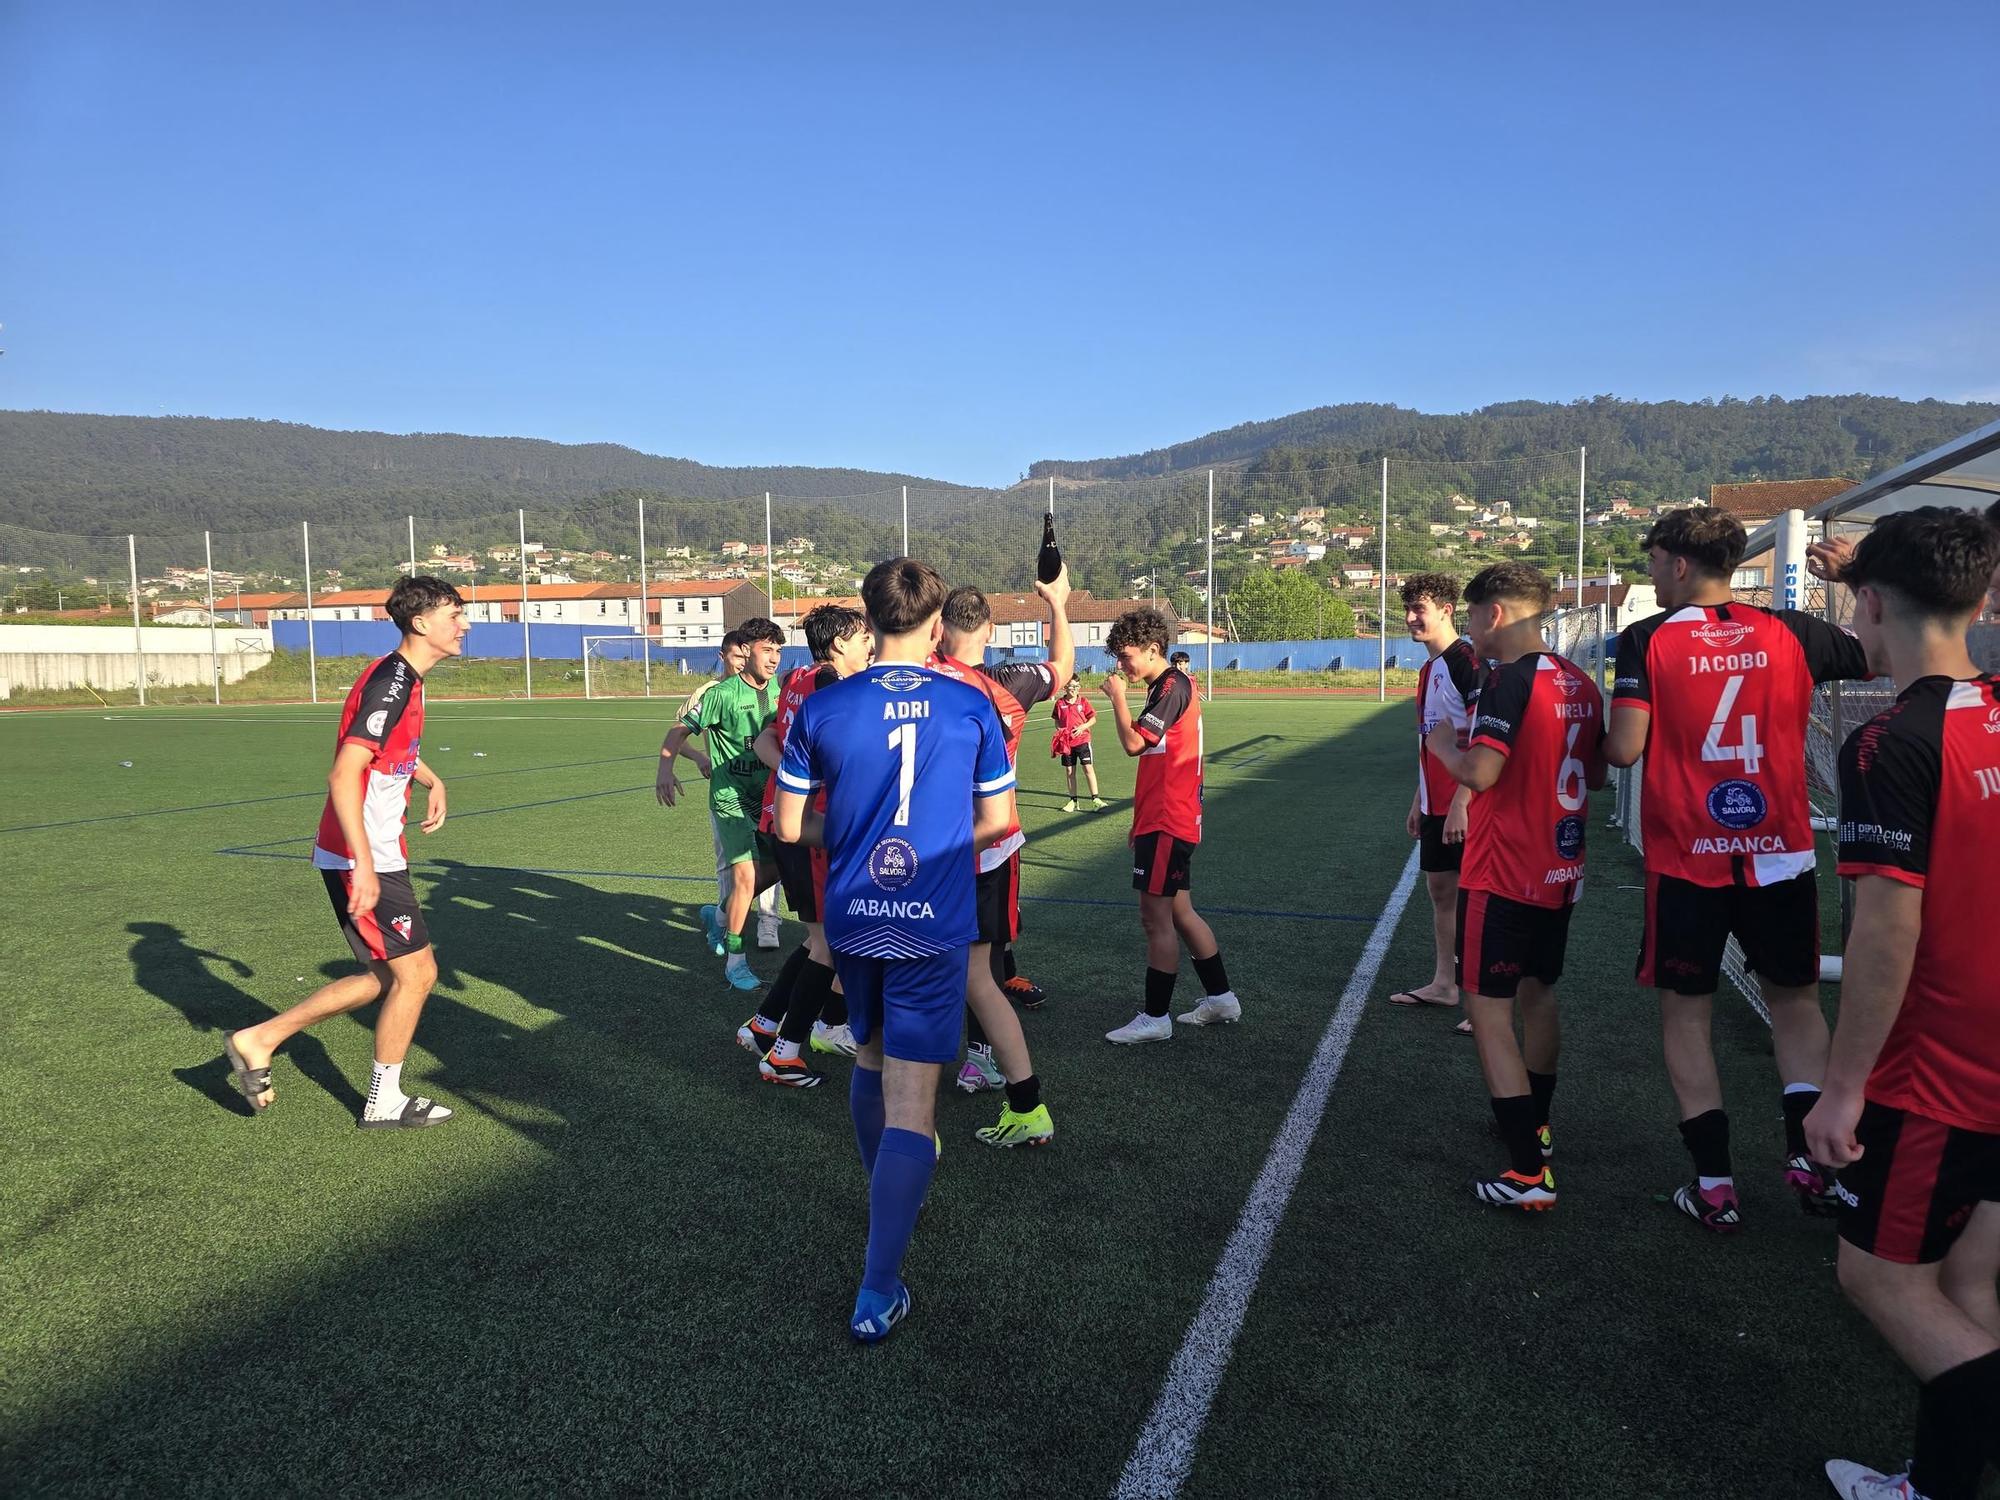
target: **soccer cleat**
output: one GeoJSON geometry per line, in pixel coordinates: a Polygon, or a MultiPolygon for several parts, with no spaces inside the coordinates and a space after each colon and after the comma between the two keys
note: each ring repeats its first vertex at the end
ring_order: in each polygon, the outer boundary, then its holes
{"type": "Polygon", "coordinates": [[[969,1048],[966,1059],[957,1076],[956,1083],[960,1090],[969,1093],[1003,1089],[1006,1081],[992,1059],[990,1052],[969,1048]]]}
{"type": "Polygon", "coordinates": [[[1866,1466],[1852,1461],[1836,1459],[1825,1463],[1825,1473],[1838,1495],[1845,1500],[1925,1500],[1911,1485],[1908,1473],[1886,1475],[1866,1466]]]}
{"type": "Polygon", "coordinates": [[[1529,1176],[1509,1170],[1494,1179],[1476,1180],[1473,1185],[1475,1196],[1484,1204],[1497,1207],[1516,1207],[1529,1211],[1544,1211],[1552,1208],[1557,1200],[1552,1170],[1544,1166],[1539,1175],[1529,1176]]]}
{"type": "Polygon", "coordinates": [[[1075,813],[1077,810],[1077,803],[1075,799],[1071,799],[1064,802],[1062,810],[1066,813],[1075,813]]]}
{"type": "Polygon", "coordinates": [[[913,1304],[913,1298],[906,1284],[899,1281],[894,1295],[885,1296],[862,1289],[858,1292],[850,1322],[850,1333],[854,1340],[864,1343],[875,1343],[885,1339],[909,1313],[913,1304]]]}
{"type": "Polygon", "coordinates": [[[767,1032],[747,1022],[737,1029],[736,1037],[738,1044],[761,1061],[778,1039],[775,1029],[767,1032]]]}
{"type": "Polygon", "coordinates": [[[754,991],[762,988],[762,983],[746,963],[725,967],[725,979],[732,988],[741,991],[754,991]]]}
{"type": "Polygon", "coordinates": [[[1207,997],[1191,1010],[1182,1014],[1176,1018],[1180,1023],[1198,1026],[1235,1023],[1241,1019],[1240,1002],[1232,991],[1207,997]]]}
{"type": "Polygon", "coordinates": [[[1544,1161],[1550,1159],[1553,1154],[1553,1141],[1551,1127],[1544,1123],[1536,1131],[1537,1142],[1544,1161]]]}
{"type": "Polygon", "coordinates": [[[1156,1017],[1141,1012],[1125,1025],[1106,1033],[1106,1039],[1115,1044],[1124,1045],[1166,1041],[1173,1037],[1173,1022],[1164,1015],[1156,1017]]]}
{"type": "Polygon", "coordinates": [[[721,926],[719,910],[715,904],[705,904],[700,909],[699,915],[703,925],[705,940],[715,956],[725,956],[726,952],[724,934],[721,926]]]}
{"type": "Polygon", "coordinates": [[[1053,1122],[1045,1105],[1038,1105],[1034,1110],[1019,1114],[1008,1105],[1004,1104],[997,1124],[974,1131],[976,1138],[987,1145],[1001,1148],[1036,1147],[1046,1144],[1054,1135],[1053,1122]]]}
{"type": "Polygon", "coordinates": [[[1045,1004],[1048,997],[1045,990],[1018,974],[1004,981],[1002,987],[1003,993],[1026,1010],[1037,1010],[1045,1004]]]}
{"type": "Polygon", "coordinates": [[[1725,1186],[1704,1190],[1696,1180],[1676,1189],[1672,1200],[1675,1206],[1705,1228],[1716,1233],[1733,1233],[1742,1226],[1733,1187],[1725,1186]]]}
{"type": "Polygon", "coordinates": [[[800,1089],[818,1086],[823,1080],[822,1075],[812,1070],[801,1058],[779,1059],[774,1051],[762,1058],[759,1064],[760,1075],[765,1082],[800,1089]]]}
{"type": "Polygon", "coordinates": [[[1787,1161],[1785,1171],[1787,1184],[1797,1196],[1803,1213],[1812,1217],[1832,1217],[1838,1214],[1841,1203],[1834,1190],[1833,1174],[1805,1156],[1794,1156],[1787,1161]]]}
{"type": "Polygon", "coordinates": [[[1093,810],[1102,810],[1106,808],[1108,804],[1105,800],[1100,797],[1093,797],[1093,810]]]}
{"type": "Polygon", "coordinates": [[[853,1058],[857,1055],[858,1046],[847,1023],[830,1027],[823,1022],[814,1022],[810,1042],[811,1049],[817,1053],[853,1058]]]}
{"type": "Polygon", "coordinates": [[[777,950],[781,945],[781,926],[779,917],[769,913],[759,913],[757,922],[756,945],[761,950],[777,950]]]}

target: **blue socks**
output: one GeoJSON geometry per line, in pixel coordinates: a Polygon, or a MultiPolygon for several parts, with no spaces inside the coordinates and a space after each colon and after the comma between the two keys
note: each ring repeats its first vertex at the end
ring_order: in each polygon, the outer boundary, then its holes
{"type": "Polygon", "coordinates": [[[857,1064],[852,1071],[850,1094],[850,1113],[853,1121],[858,1149],[864,1172],[872,1178],[885,1127],[885,1108],[881,1071],[867,1069],[857,1064]]]}
{"type": "MultiPolygon", "coordinates": [[[[936,1166],[936,1144],[932,1137],[901,1129],[882,1129],[871,1176],[869,1233],[862,1288],[879,1295],[892,1296],[899,1285],[902,1263],[936,1166]]],[[[879,1120],[881,1108],[879,1073],[875,1075],[875,1106],[879,1120]]],[[[853,1097],[859,1101],[862,1070],[857,1068],[853,1097]]],[[[857,1133],[861,1129],[857,1102],[857,1133]]]]}

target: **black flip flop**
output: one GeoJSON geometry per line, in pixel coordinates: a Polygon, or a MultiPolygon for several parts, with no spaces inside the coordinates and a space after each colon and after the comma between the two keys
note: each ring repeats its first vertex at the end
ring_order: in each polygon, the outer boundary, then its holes
{"type": "Polygon", "coordinates": [[[357,1122],[358,1129],[418,1129],[444,1124],[453,1117],[453,1111],[426,1097],[408,1098],[399,1114],[391,1118],[372,1120],[363,1115],[357,1122]]]}
{"type": "Polygon", "coordinates": [[[259,1096],[270,1090],[270,1065],[254,1068],[248,1066],[233,1042],[234,1033],[226,1033],[224,1039],[225,1053],[235,1087],[241,1092],[254,1114],[260,1115],[269,1109],[269,1101],[259,1102],[259,1096]]]}

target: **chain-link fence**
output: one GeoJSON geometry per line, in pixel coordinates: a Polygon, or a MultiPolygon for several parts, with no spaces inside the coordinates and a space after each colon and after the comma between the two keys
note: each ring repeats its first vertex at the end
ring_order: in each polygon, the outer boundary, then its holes
{"type": "Polygon", "coordinates": [[[395,579],[419,571],[461,588],[471,626],[463,656],[438,666],[434,696],[679,694],[686,672],[709,670],[724,630],[756,613],[793,626],[818,598],[854,598],[868,566],[905,551],[934,563],[951,582],[978,584],[994,602],[997,650],[1026,654],[1047,649],[1046,610],[1031,590],[1044,513],[1053,512],[1074,589],[1070,613],[1081,658],[1091,670],[1109,665],[1102,640],[1119,613],[1140,604],[1160,608],[1201,671],[1362,672],[1380,689],[1422,661],[1403,634],[1398,587],[1410,575],[1439,570],[1462,580],[1490,561],[1519,557],[1548,571],[1564,604],[1584,574],[1603,585],[1635,551],[1648,511],[1616,497],[1586,509],[1584,455],[1575,450],[1475,462],[1433,458],[1323,464],[1281,451],[1244,464],[1155,475],[1043,474],[1001,489],[913,485],[839,495],[750,495],[714,501],[619,492],[561,507],[457,510],[446,504],[400,517],[353,519],[332,508],[307,520],[170,535],[73,536],[0,527],[0,606],[8,622],[64,627],[62,636],[24,642],[0,669],[17,701],[331,701],[397,639],[382,604],[395,579]]]}

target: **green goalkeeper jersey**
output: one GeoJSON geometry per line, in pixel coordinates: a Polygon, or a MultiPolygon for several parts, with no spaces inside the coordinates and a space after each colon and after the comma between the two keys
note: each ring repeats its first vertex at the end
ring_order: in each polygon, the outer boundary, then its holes
{"type": "Polygon", "coordinates": [[[710,803],[718,817],[757,819],[769,771],[751,749],[762,730],[773,722],[778,689],[775,680],[758,689],[738,675],[713,683],[691,698],[681,714],[680,723],[691,732],[705,733],[711,762],[710,803]]]}

